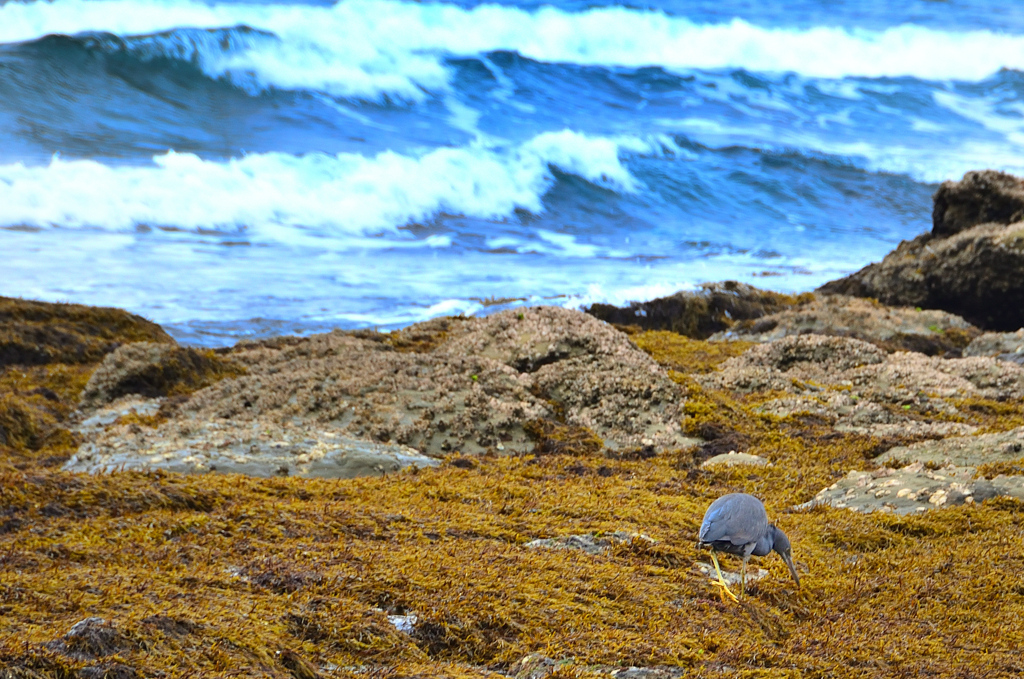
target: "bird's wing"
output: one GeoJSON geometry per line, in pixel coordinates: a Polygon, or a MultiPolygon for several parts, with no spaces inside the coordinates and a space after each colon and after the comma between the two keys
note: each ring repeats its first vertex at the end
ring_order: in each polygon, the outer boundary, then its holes
{"type": "Polygon", "coordinates": [[[704,543],[726,540],[735,545],[743,545],[755,542],[767,531],[767,516],[761,503],[754,498],[740,495],[732,498],[727,502],[718,505],[714,502],[705,515],[699,535],[700,541],[704,543]]]}

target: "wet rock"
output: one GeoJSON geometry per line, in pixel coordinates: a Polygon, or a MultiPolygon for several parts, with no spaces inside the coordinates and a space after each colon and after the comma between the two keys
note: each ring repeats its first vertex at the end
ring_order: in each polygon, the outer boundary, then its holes
{"type": "Polygon", "coordinates": [[[0,297],[0,367],[11,365],[38,365],[52,363],[93,363],[125,342],[146,341],[173,344],[174,340],[156,324],[119,309],[86,306],[73,304],[50,303],[0,297]]]}
{"type": "Polygon", "coordinates": [[[97,617],[88,617],[74,624],[62,638],[45,644],[48,649],[79,660],[86,660],[105,657],[130,649],[135,645],[119,629],[105,619],[97,617]]]}
{"type": "Polygon", "coordinates": [[[615,325],[636,326],[644,330],[669,330],[697,339],[706,339],[715,333],[727,330],[738,321],[750,321],[811,299],[813,294],[797,297],[759,289],[736,281],[704,284],[698,291],[680,291],[670,296],[643,302],[634,302],[624,308],[603,304],[595,304],[585,311],[595,317],[615,325]]]}
{"type": "Polygon", "coordinates": [[[1010,331],[1024,326],[1024,225],[1021,204],[1021,180],[1000,172],[967,173],[960,183],[946,183],[936,195],[932,232],[902,243],[882,260],[844,278],[825,284],[817,292],[875,298],[888,305],[941,309],[960,315],[978,327],[991,330],[1010,331]]]}
{"type": "Polygon", "coordinates": [[[888,352],[899,351],[916,351],[929,355],[959,356],[972,338],[980,334],[979,330],[960,317],[943,311],[917,309],[909,307],[887,307],[875,301],[841,295],[829,295],[816,298],[803,304],[752,320],[736,323],[728,330],[717,333],[711,337],[712,341],[737,340],[767,342],[789,336],[808,334],[848,337],[867,341],[888,352]]]}
{"type": "Polygon", "coordinates": [[[1024,367],[983,357],[945,359],[907,352],[890,354],[862,340],[814,335],[787,337],[754,347],[741,356],[725,361],[718,372],[695,378],[705,386],[743,392],[774,391],[788,394],[764,402],[759,408],[763,412],[784,416],[799,413],[811,414],[833,425],[836,430],[877,435],[946,436],[972,433],[975,427],[948,420],[961,413],[946,399],[977,397],[995,400],[1019,399],[1024,397],[1024,367]]]}
{"type": "Polygon", "coordinates": [[[95,407],[112,401],[123,396],[134,394],[149,398],[193,391],[214,381],[227,374],[238,374],[238,369],[211,351],[203,351],[175,345],[141,342],[122,346],[105,357],[102,363],[93,374],[82,393],[83,407],[95,407]]]}

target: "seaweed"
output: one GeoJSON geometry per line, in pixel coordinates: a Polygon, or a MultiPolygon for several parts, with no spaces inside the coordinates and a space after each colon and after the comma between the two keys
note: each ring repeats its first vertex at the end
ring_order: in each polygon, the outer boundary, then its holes
{"type": "MultiPolygon", "coordinates": [[[[43,453],[71,447],[61,433],[92,364],[39,366],[0,373],[6,415],[0,477],[0,677],[151,676],[393,677],[606,676],[609,668],[658,667],[670,677],[765,676],[1020,676],[1024,561],[1015,547],[1024,526],[1024,504],[1006,497],[904,517],[826,508],[788,509],[901,440],[837,432],[826,422],[801,414],[780,418],[757,411],[765,397],[705,389],[692,379],[744,348],[738,343],[713,344],[651,332],[632,336],[686,388],[686,431],[766,457],[772,467],[699,469],[696,449],[608,459],[593,432],[559,422],[534,423],[538,455],[491,456],[378,478],[331,480],[128,472],[93,476],[70,474],[42,464],[43,453]],[[707,558],[693,548],[703,512],[715,497],[730,490],[756,493],[791,539],[804,587],[795,589],[780,559],[753,559],[768,572],[737,605],[723,603],[697,566],[707,558]],[[644,534],[597,554],[526,546],[535,538],[618,532],[644,534]],[[102,618],[96,638],[70,642],[69,631],[90,618],[102,618]]],[[[1017,426],[1021,405],[974,400],[957,402],[961,420],[993,430],[1017,426]]]]}

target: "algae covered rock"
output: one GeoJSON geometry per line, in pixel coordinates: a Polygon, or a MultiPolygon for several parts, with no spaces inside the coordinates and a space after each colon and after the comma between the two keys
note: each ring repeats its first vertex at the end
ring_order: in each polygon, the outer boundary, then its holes
{"type": "Polygon", "coordinates": [[[680,291],[670,296],[643,302],[633,302],[623,308],[605,304],[595,304],[586,310],[589,314],[606,322],[624,326],[637,326],[644,330],[669,330],[695,339],[706,339],[715,333],[727,330],[737,322],[757,319],[812,299],[813,295],[794,296],[772,292],[734,281],[704,284],[698,291],[680,291]]]}
{"type": "Polygon", "coordinates": [[[967,173],[961,182],[944,184],[936,195],[932,231],[902,243],[882,260],[844,278],[824,284],[817,292],[875,298],[888,305],[942,309],[962,316],[970,322],[984,329],[1010,331],[1024,326],[1024,221],[1024,190],[1020,179],[996,172],[967,173]]]}
{"type": "MultiPolygon", "coordinates": [[[[367,447],[397,447],[379,454],[404,455],[398,465],[420,464],[418,456],[439,457],[453,453],[469,454],[556,453],[592,454],[603,448],[683,447],[693,441],[682,434],[684,393],[658,364],[620,332],[584,313],[553,307],[508,310],[485,318],[436,320],[392,334],[335,332],[303,339],[291,338],[241,345],[227,355],[247,373],[196,392],[156,428],[114,426],[93,435],[80,449],[73,468],[156,468],[200,471],[240,470],[248,454],[265,470],[274,456],[264,447],[280,443],[281,474],[326,475],[333,467],[323,460],[341,459],[333,439],[359,440],[367,447]]],[[[109,365],[88,393],[114,393],[107,385],[178,354],[141,346],[124,348],[108,359],[109,365]]]]}
{"type": "Polygon", "coordinates": [[[173,344],[174,340],[158,325],[139,316],[120,309],[86,306],[74,304],[51,303],[0,297],[0,367],[11,365],[38,365],[54,363],[80,364],[97,362],[123,343],[140,341],[173,344]]]}
{"type": "Polygon", "coordinates": [[[856,339],[815,335],[793,336],[756,346],[740,356],[724,362],[718,372],[696,378],[707,387],[746,393],[770,392],[772,396],[759,404],[758,411],[778,416],[804,413],[828,422],[838,431],[885,436],[947,436],[971,433],[977,428],[962,421],[964,415],[952,401],[977,397],[997,402],[1024,398],[1024,367],[983,357],[945,359],[912,352],[887,353],[872,344],[856,339]]]}
{"type": "Polygon", "coordinates": [[[711,341],[740,340],[765,343],[791,335],[813,334],[855,338],[867,341],[887,351],[916,351],[929,355],[960,356],[967,344],[981,332],[962,318],[944,311],[905,307],[888,307],[871,300],[843,295],[826,295],[763,317],[734,324],[730,329],[711,335],[711,341]]]}
{"type": "Polygon", "coordinates": [[[135,394],[150,398],[185,393],[205,386],[225,376],[239,374],[239,368],[208,350],[204,351],[170,344],[140,342],[122,346],[106,356],[98,369],[94,372],[82,393],[83,406],[91,407],[110,402],[120,397],[135,394]]]}

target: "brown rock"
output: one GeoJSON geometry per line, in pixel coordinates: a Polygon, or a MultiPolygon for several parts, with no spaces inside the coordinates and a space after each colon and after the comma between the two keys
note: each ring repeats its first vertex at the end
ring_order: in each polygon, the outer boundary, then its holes
{"type": "Polygon", "coordinates": [[[141,342],[122,346],[106,356],[98,369],[94,372],[82,393],[83,406],[93,407],[110,402],[125,395],[136,394],[149,398],[193,391],[228,374],[238,374],[238,368],[211,351],[202,351],[170,344],[141,342]]]}
{"type": "Polygon", "coordinates": [[[792,296],[764,290],[734,281],[704,284],[699,292],[682,291],[670,296],[644,302],[634,302],[624,308],[603,304],[595,304],[585,311],[593,316],[613,324],[624,326],[637,326],[644,330],[670,330],[695,339],[706,339],[715,333],[729,329],[735,322],[756,319],[811,299],[814,295],[792,296]]]}
{"type": "Polygon", "coordinates": [[[902,243],[882,260],[844,278],[825,284],[817,292],[875,298],[887,305],[941,309],[960,315],[980,328],[1008,331],[1024,326],[1024,223],[1019,221],[1024,215],[1024,189],[1019,179],[1000,173],[968,173],[960,183],[947,182],[935,196],[934,231],[902,243]]]}
{"type": "Polygon", "coordinates": [[[967,172],[961,181],[945,181],[934,196],[932,236],[939,238],[948,237],[979,224],[987,223],[1010,224],[1024,220],[1024,181],[1010,174],[990,170],[967,172]]]}

